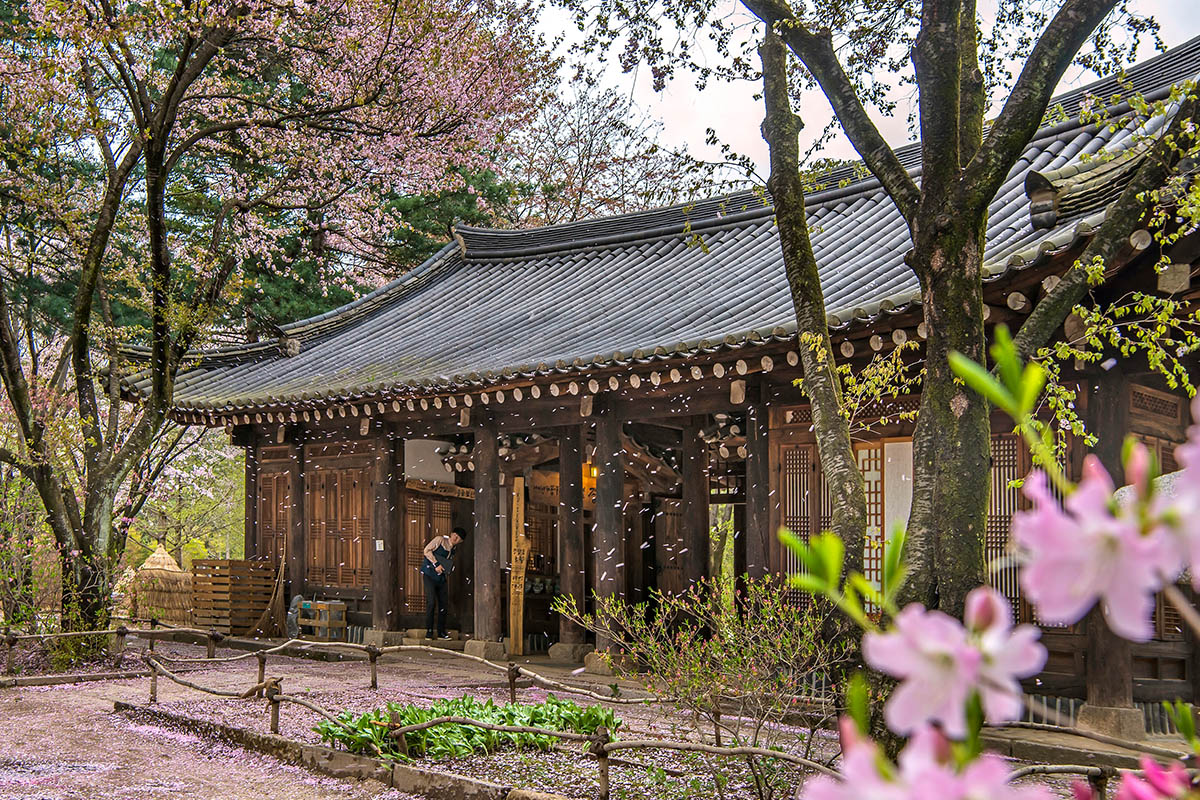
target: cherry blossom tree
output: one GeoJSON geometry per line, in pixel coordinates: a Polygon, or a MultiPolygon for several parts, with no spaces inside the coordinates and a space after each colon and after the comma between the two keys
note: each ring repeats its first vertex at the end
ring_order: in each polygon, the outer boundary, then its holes
{"type": "Polygon", "coordinates": [[[246,259],[269,253],[279,240],[303,231],[315,245],[337,253],[348,271],[368,262],[386,233],[406,223],[396,208],[377,201],[386,192],[419,193],[457,187],[462,173],[486,169],[504,146],[505,133],[525,117],[551,70],[528,6],[507,2],[365,0],[357,3],[262,0],[204,3],[29,0],[5,3],[0,19],[0,112],[6,134],[0,144],[0,208],[13,262],[42,260],[69,277],[69,307],[57,322],[64,335],[59,359],[66,389],[52,398],[21,331],[15,262],[0,272],[0,376],[20,437],[0,458],[23,472],[35,484],[62,559],[65,623],[85,627],[104,623],[113,567],[124,549],[124,527],[113,523],[122,487],[167,420],[177,373],[189,348],[201,343],[246,259]],[[49,432],[66,419],[84,446],[78,466],[63,464],[49,432]],[[129,378],[137,370],[150,388],[131,399],[129,378]],[[124,310],[137,324],[116,325],[124,310]]]}

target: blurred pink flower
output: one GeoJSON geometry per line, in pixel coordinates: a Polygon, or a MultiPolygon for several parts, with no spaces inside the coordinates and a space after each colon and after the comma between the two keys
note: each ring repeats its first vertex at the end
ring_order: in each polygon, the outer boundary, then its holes
{"type": "Polygon", "coordinates": [[[1008,721],[1019,717],[1021,693],[1018,680],[1037,673],[1045,662],[1046,650],[1037,641],[1038,631],[1031,626],[1022,626],[1014,631],[1007,601],[992,588],[978,587],[967,597],[966,626],[941,611],[928,611],[918,603],[909,605],[898,614],[890,632],[866,634],[863,641],[864,658],[872,668],[902,680],[883,709],[888,727],[899,734],[908,734],[931,722],[939,723],[950,737],[959,738],[966,736],[966,704],[972,693],[979,692],[987,719],[992,722],[1008,721]]]}
{"type": "Polygon", "coordinates": [[[926,800],[933,797],[942,800],[1049,800],[1052,796],[1047,788],[1035,785],[1017,786],[1008,783],[1009,769],[1004,760],[993,754],[984,754],[956,772],[951,759],[949,744],[943,735],[932,727],[924,727],[915,732],[898,759],[898,769],[891,768],[874,743],[861,738],[847,719],[841,722],[843,753],[840,780],[822,776],[810,780],[801,791],[801,800],[926,800]]]}
{"type": "Polygon", "coordinates": [[[1020,625],[1013,629],[1011,607],[1006,598],[994,589],[986,586],[977,588],[967,596],[964,618],[966,626],[981,654],[979,687],[985,718],[992,723],[1019,719],[1022,709],[1020,679],[1035,675],[1040,672],[1047,658],[1046,648],[1039,642],[1040,632],[1034,625],[1020,625]]]}
{"type": "Polygon", "coordinates": [[[1139,777],[1132,773],[1124,772],[1115,800],[1164,800],[1187,797],[1191,785],[1191,781],[1186,770],[1180,762],[1174,762],[1165,768],[1147,756],[1143,756],[1141,760],[1143,776],[1139,777]]]}
{"type": "MultiPolygon", "coordinates": [[[[1094,454],[1085,458],[1082,481],[1060,509],[1043,473],[1035,470],[1025,481],[1025,494],[1033,501],[1034,509],[1015,513],[1012,522],[1012,537],[1028,558],[1021,574],[1022,586],[1042,621],[1058,624],[1076,623],[1097,601],[1102,601],[1106,620],[1115,633],[1133,641],[1146,641],[1153,633],[1151,618],[1155,592],[1180,572],[1177,548],[1160,525],[1143,526],[1139,518],[1144,495],[1139,493],[1137,502],[1114,512],[1112,479],[1094,454]]],[[[1134,474],[1138,476],[1138,457],[1131,458],[1134,474]]]]}

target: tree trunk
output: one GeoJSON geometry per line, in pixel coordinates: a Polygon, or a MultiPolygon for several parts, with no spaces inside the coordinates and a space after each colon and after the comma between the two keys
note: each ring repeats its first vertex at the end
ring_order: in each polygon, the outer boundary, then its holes
{"type": "Polygon", "coordinates": [[[915,235],[914,265],[921,279],[924,317],[930,335],[925,346],[926,371],[913,443],[914,461],[913,499],[908,528],[907,553],[908,577],[902,596],[904,602],[916,601],[961,618],[967,592],[984,582],[983,543],[990,488],[990,442],[989,407],[982,397],[955,383],[947,355],[954,350],[982,363],[985,358],[981,272],[986,219],[965,221],[927,236],[915,235]]]}
{"type": "Polygon", "coordinates": [[[768,32],[760,49],[763,66],[766,115],[761,130],[770,150],[771,170],[767,185],[774,205],[785,269],[795,310],[800,354],[804,373],[803,389],[810,402],[819,458],[832,500],[832,530],[845,543],[845,572],[862,569],[867,518],[864,484],[851,443],[848,422],[842,411],[841,387],[829,333],[819,273],[807,225],[804,190],[799,171],[798,133],[802,122],[793,114],[788,100],[786,49],[776,34],[768,32]]]}

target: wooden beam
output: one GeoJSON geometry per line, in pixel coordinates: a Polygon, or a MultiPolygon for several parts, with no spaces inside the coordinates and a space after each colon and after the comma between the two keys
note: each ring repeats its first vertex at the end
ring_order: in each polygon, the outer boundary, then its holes
{"type": "Polygon", "coordinates": [[[303,436],[298,434],[290,448],[289,482],[291,529],[288,534],[287,559],[287,570],[292,596],[306,594],[305,573],[307,563],[306,544],[306,494],[305,487],[303,436]]]}
{"type": "MultiPolygon", "coordinates": [[[[583,489],[582,431],[577,425],[562,430],[559,439],[559,493],[558,528],[561,545],[562,561],[559,570],[562,594],[572,596],[582,610],[586,599],[586,566],[583,515],[584,498],[583,489]]],[[[559,615],[559,637],[561,642],[569,644],[583,643],[586,637],[584,629],[559,615]]]]}
{"type": "Polygon", "coordinates": [[[257,557],[258,498],[259,494],[258,481],[258,465],[257,461],[258,449],[252,438],[251,443],[245,448],[244,469],[245,478],[244,501],[244,558],[249,559],[257,557]]]}
{"type": "Polygon", "coordinates": [[[686,552],[683,559],[683,576],[685,587],[694,584],[708,574],[709,532],[709,509],[708,460],[707,444],[700,438],[703,417],[692,417],[684,427],[682,438],[682,453],[681,476],[682,480],[681,537],[686,552]]]}
{"type": "MultiPolygon", "coordinates": [[[[1087,651],[1086,670],[1087,704],[1095,706],[1133,708],[1132,650],[1129,642],[1113,633],[1105,622],[1098,605],[1086,618],[1087,651]]],[[[1088,397],[1087,420],[1089,429],[1096,432],[1097,442],[1093,450],[1118,486],[1124,484],[1122,453],[1125,433],[1129,430],[1124,376],[1118,367],[1095,377],[1095,391],[1088,397]]]]}
{"type": "Polygon", "coordinates": [[[396,506],[397,484],[394,473],[395,455],[394,448],[398,445],[403,453],[403,440],[394,439],[384,430],[374,434],[373,495],[373,539],[371,555],[372,628],[376,630],[394,631],[400,628],[399,597],[399,549],[397,532],[393,530],[393,510],[396,506]]]}
{"type": "Polygon", "coordinates": [[[772,494],[770,483],[769,456],[769,409],[759,400],[747,408],[746,504],[745,508],[746,574],[753,578],[762,577],[768,573],[769,546],[773,532],[770,528],[772,494]]]}
{"type": "Polygon", "coordinates": [[[666,449],[676,449],[680,446],[681,440],[679,429],[645,423],[635,422],[629,422],[625,426],[633,438],[642,443],[666,449]]]}
{"type": "MultiPolygon", "coordinates": [[[[594,463],[598,469],[596,490],[595,527],[593,538],[595,553],[595,591],[599,597],[624,597],[626,590],[624,575],[624,542],[625,528],[624,513],[625,495],[624,484],[625,474],[623,448],[621,440],[621,423],[610,408],[605,408],[598,416],[596,424],[596,454],[594,463]]],[[[601,638],[597,643],[597,649],[605,649],[612,643],[601,638]]]]}
{"type": "Polygon", "coordinates": [[[474,579],[474,638],[490,641],[498,641],[502,630],[501,600],[501,563],[499,509],[499,492],[500,470],[496,427],[490,418],[476,429],[474,451],[475,479],[473,567],[474,579]]]}

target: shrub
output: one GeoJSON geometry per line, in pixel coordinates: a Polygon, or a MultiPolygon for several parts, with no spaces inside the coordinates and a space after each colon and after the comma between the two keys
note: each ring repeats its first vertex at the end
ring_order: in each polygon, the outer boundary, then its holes
{"type": "Polygon", "coordinates": [[[483,701],[467,696],[436,701],[430,707],[393,703],[361,715],[345,712],[338,716],[342,726],[325,719],[314,728],[325,742],[343,747],[350,752],[381,757],[390,760],[408,760],[412,758],[442,759],[496,751],[507,748],[548,750],[559,741],[554,737],[537,734],[499,732],[457,723],[449,723],[404,734],[407,754],[396,738],[389,735],[389,723],[408,726],[447,716],[463,717],[497,725],[534,727],[590,735],[603,725],[612,734],[622,725],[609,708],[597,706],[585,707],[551,696],[539,704],[496,704],[491,700],[483,701]]]}

